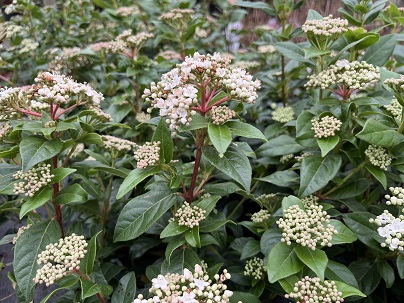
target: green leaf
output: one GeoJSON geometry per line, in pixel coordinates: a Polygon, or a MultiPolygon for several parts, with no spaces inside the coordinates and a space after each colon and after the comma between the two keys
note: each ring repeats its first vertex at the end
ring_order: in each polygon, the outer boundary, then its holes
{"type": "Polygon", "coordinates": [[[246,302],[251,303],[261,303],[260,299],[255,295],[250,293],[243,292],[237,291],[233,291],[233,295],[229,298],[230,303],[246,302]]]}
{"type": "Polygon", "coordinates": [[[65,188],[60,191],[55,199],[55,202],[59,204],[63,204],[76,203],[86,202],[88,198],[87,196],[87,192],[77,183],[75,183],[65,188]]]}
{"type": "Polygon", "coordinates": [[[291,196],[284,197],[282,200],[282,211],[285,212],[286,212],[286,210],[292,206],[297,205],[298,205],[300,209],[305,210],[305,208],[303,204],[300,199],[294,196],[290,195],[291,196]]]}
{"type": "Polygon", "coordinates": [[[343,185],[333,192],[327,195],[328,198],[337,199],[346,199],[351,198],[357,196],[361,194],[368,189],[371,184],[371,183],[368,179],[362,178],[360,179],[356,179],[351,181],[351,182],[343,184],[343,185]]]}
{"type": "Polygon", "coordinates": [[[197,247],[200,248],[201,246],[201,244],[199,232],[199,226],[196,226],[191,229],[188,229],[185,234],[185,239],[187,243],[193,247],[197,247]]]}
{"type": "Polygon", "coordinates": [[[319,20],[323,19],[323,16],[319,13],[316,11],[312,9],[309,9],[307,16],[307,20],[319,20]]]}
{"type": "Polygon", "coordinates": [[[188,126],[184,125],[181,125],[179,130],[182,131],[187,131],[199,129],[208,127],[209,122],[208,121],[206,118],[199,115],[196,115],[192,117],[192,120],[188,126]]]}
{"type": "Polygon", "coordinates": [[[178,273],[182,274],[184,269],[185,268],[193,270],[195,265],[201,262],[198,256],[195,251],[188,249],[180,249],[173,252],[171,257],[170,262],[166,260],[162,263],[161,270],[161,274],[172,273],[178,273]]]}
{"type": "Polygon", "coordinates": [[[328,55],[332,52],[329,50],[320,50],[316,48],[312,47],[308,47],[310,48],[304,49],[303,48],[304,54],[305,59],[308,59],[321,56],[322,55],[328,55]]]}
{"type": "Polygon", "coordinates": [[[188,227],[183,225],[179,225],[177,221],[172,221],[167,225],[161,233],[160,236],[161,239],[168,237],[175,236],[179,235],[183,233],[189,229],[188,227]]]}
{"type": "Polygon", "coordinates": [[[82,278],[80,279],[81,285],[81,298],[84,299],[92,296],[100,292],[101,292],[101,286],[91,281],[86,280],[82,278]]]}
{"type": "Polygon", "coordinates": [[[32,226],[23,233],[19,238],[15,246],[14,253],[14,269],[15,277],[22,295],[25,299],[25,302],[29,302],[33,300],[33,296],[32,291],[35,285],[33,279],[35,276],[37,271],[41,266],[37,264],[37,255],[44,250],[48,244],[55,243],[61,238],[61,230],[55,219],[50,221],[44,221],[32,226]]]}
{"type": "Polygon", "coordinates": [[[239,136],[248,138],[252,138],[261,139],[267,142],[266,138],[262,132],[258,129],[250,124],[239,121],[228,121],[225,125],[230,129],[233,134],[239,136]]]}
{"type": "Polygon", "coordinates": [[[211,195],[212,196],[205,197],[201,200],[195,203],[195,207],[196,206],[206,211],[205,213],[205,217],[209,217],[208,216],[215,207],[217,202],[220,200],[221,196],[217,196],[211,195]]]}
{"type": "Polygon", "coordinates": [[[76,141],[77,142],[84,142],[82,143],[90,144],[103,145],[103,141],[100,135],[96,133],[88,133],[83,137],[76,141]]]}
{"type": "Polygon", "coordinates": [[[257,178],[256,180],[265,182],[276,185],[282,187],[289,187],[294,186],[299,184],[300,177],[299,176],[296,172],[287,170],[289,171],[278,171],[268,176],[261,178],[257,178]]]}
{"type": "Polygon", "coordinates": [[[97,237],[102,231],[100,231],[94,235],[90,240],[87,247],[87,252],[85,256],[81,261],[80,265],[80,269],[84,274],[89,275],[93,272],[95,258],[96,256],[97,245],[96,241],[97,237]]]}
{"type": "Polygon", "coordinates": [[[366,258],[364,259],[360,259],[353,262],[349,265],[349,268],[355,276],[359,284],[359,288],[365,295],[369,295],[373,293],[373,292],[380,283],[381,277],[378,271],[376,262],[371,261],[366,258]]]}
{"type": "Polygon", "coordinates": [[[372,64],[378,66],[383,66],[389,59],[392,54],[397,43],[397,38],[395,34],[389,34],[381,37],[379,41],[368,48],[362,60],[368,62],[366,63],[372,64]]]}
{"type": "Polygon", "coordinates": [[[52,169],[52,173],[54,176],[50,182],[51,184],[56,183],[61,181],[69,175],[77,171],[76,169],[66,168],[60,167],[53,170],[52,169]]]}
{"type": "Polygon", "coordinates": [[[258,155],[263,156],[271,157],[276,156],[282,156],[288,154],[297,153],[305,149],[301,144],[296,143],[295,139],[289,136],[285,135],[282,135],[270,140],[259,147],[256,151],[258,155]]]}
{"type": "Polygon", "coordinates": [[[319,148],[320,146],[321,152],[321,156],[324,157],[338,144],[340,140],[339,136],[331,136],[333,137],[322,138],[318,138],[317,141],[319,148]]]}
{"type": "Polygon", "coordinates": [[[14,165],[13,165],[6,163],[0,163],[0,172],[1,170],[0,179],[0,190],[2,190],[10,184],[14,184],[15,183],[15,179],[13,177],[14,174],[21,169],[21,167],[14,165]]]}
{"type": "Polygon", "coordinates": [[[231,142],[232,138],[232,135],[230,129],[225,125],[218,125],[211,123],[209,123],[208,128],[208,132],[209,138],[211,141],[213,145],[219,153],[220,154],[224,154],[229,146],[231,142]]]}
{"type": "MultiPolygon", "coordinates": [[[[179,236],[175,236],[169,239],[170,240],[166,248],[165,255],[166,259],[170,264],[171,257],[173,252],[179,247],[186,243],[184,235],[177,235],[179,236]]],[[[202,236],[201,239],[202,241],[202,236]]]]}
{"type": "Polygon", "coordinates": [[[134,188],[142,181],[146,178],[152,175],[156,174],[160,171],[160,167],[145,167],[147,168],[140,169],[136,169],[132,170],[124,180],[119,188],[116,198],[116,199],[120,199],[121,198],[131,190],[134,188]]]}
{"type": "Polygon", "coordinates": [[[282,236],[282,231],[279,229],[276,229],[272,228],[265,231],[260,240],[260,246],[262,254],[266,257],[267,257],[270,252],[273,248],[276,245],[281,242],[282,236]]]}
{"type": "Polygon", "coordinates": [[[38,208],[43,205],[52,198],[53,190],[51,187],[46,186],[34,194],[34,196],[27,199],[25,203],[21,206],[20,214],[19,216],[21,220],[28,212],[29,212],[38,208]]]}
{"type": "Polygon", "coordinates": [[[333,245],[347,243],[351,243],[357,240],[357,238],[354,233],[341,222],[337,220],[331,218],[330,223],[338,232],[338,233],[333,235],[332,238],[331,242],[333,245]]]}
{"type": "Polygon", "coordinates": [[[218,169],[237,182],[249,193],[251,184],[251,177],[252,171],[250,163],[247,157],[243,152],[232,146],[230,146],[222,158],[219,154],[213,147],[205,147],[202,149],[204,157],[209,163],[218,169]]]}
{"type": "Polygon", "coordinates": [[[200,231],[205,233],[210,232],[211,232],[218,229],[222,226],[230,222],[234,223],[233,222],[229,220],[204,220],[199,223],[200,229],[200,231]]]}
{"type": "Polygon", "coordinates": [[[283,242],[280,242],[272,249],[268,257],[268,264],[267,268],[268,278],[270,283],[274,283],[280,279],[285,278],[298,272],[303,268],[303,264],[297,256],[294,247],[283,242]]]}
{"type": "Polygon", "coordinates": [[[381,168],[374,166],[370,164],[366,164],[365,167],[382,185],[385,190],[387,187],[387,178],[384,171],[381,168]]]}
{"type": "Polygon", "coordinates": [[[63,147],[63,143],[59,140],[48,140],[44,138],[35,136],[30,136],[22,138],[20,145],[20,151],[22,160],[22,164],[23,172],[25,172],[31,168],[35,165],[39,163],[49,159],[60,153],[63,147]]]}
{"type": "Polygon", "coordinates": [[[243,248],[242,251],[240,259],[241,260],[247,259],[252,257],[260,253],[261,251],[260,246],[260,242],[257,240],[253,239],[249,241],[248,241],[243,248]]]}
{"type": "Polygon", "coordinates": [[[404,140],[404,136],[395,130],[385,125],[380,122],[373,119],[368,119],[365,124],[362,131],[355,136],[362,140],[371,144],[386,147],[393,147],[397,145],[404,140]]]}
{"type": "Polygon", "coordinates": [[[317,249],[313,250],[307,247],[304,247],[300,245],[296,245],[295,250],[296,254],[300,260],[314,272],[321,280],[322,282],[324,279],[324,275],[328,260],[328,258],[325,252],[319,249],[317,249]]]}
{"type": "Polygon", "coordinates": [[[399,254],[396,261],[397,270],[399,275],[401,279],[404,279],[404,256],[401,254],[399,254]]]}
{"type": "Polygon", "coordinates": [[[316,155],[304,158],[302,163],[301,170],[301,179],[299,193],[299,197],[305,197],[326,186],[329,181],[334,178],[337,173],[338,173],[342,163],[341,157],[335,154],[331,154],[323,158],[320,156],[316,156],[316,155]]]}
{"type": "Polygon", "coordinates": [[[305,58],[305,56],[304,52],[300,47],[295,44],[291,42],[279,42],[274,45],[274,46],[279,53],[287,58],[303,63],[308,66],[311,67],[315,67],[315,64],[311,61],[305,58]]]}
{"type": "Polygon", "coordinates": [[[339,281],[343,281],[350,285],[351,286],[357,288],[359,287],[355,277],[348,267],[340,263],[330,260],[329,260],[327,264],[327,267],[325,271],[325,277],[329,279],[330,280],[339,281]]]}
{"type": "Polygon", "coordinates": [[[293,275],[288,277],[287,277],[278,281],[282,287],[285,291],[286,293],[290,293],[293,292],[295,285],[300,280],[297,275],[293,275]]]}
{"type": "Polygon", "coordinates": [[[174,145],[173,140],[171,136],[171,133],[165,121],[165,119],[161,118],[153,135],[152,140],[154,142],[159,141],[160,143],[160,160],[164,163],[169,163],[172,159],[173,155],[174,145]]]}
{"type": "Polygon", "coordinates": [[[155,190],[146,193],[131,200],[126,204],[119,215],[114,234],[114,242],[131,240],[141,235],[152,225],[173,205],[177,198],[177,195],[173,194],[167,190],[159,191],[155,190]]]}
{"type": "Polygon", "coordinates": [[[260,9],[269,14],[273,16],[276,16],[276,12],[269,4],[262,2],[241,1],[240,1],[236,1],[235,5],[243,7],[256,9],[260,9]]]}
{"type": "Polygon", "coordinates": [[[355,288],[340,281],[335,281],[335,284],[338,290],[338,291],[342,292],[342,298],[345,298],[349,296],[355,296],[366,297],[366,295],[359,290],[355,288]]]}
{"type": "Polygon", "coordinates": [[[67,289],[76,284],[79,279],[79,278],[75,276],[74,278],[69,280],[68,283],[64,284],[63,287],[60,287],[54,290],[50,293],[44,298],[39,302],[41,303],[46,303],[50,298],[51,297],[58,291],[63,289],[67,289]]]}
{"type": "Polygon", "coordinates": [[[389,263],[385,260],[379,260],[377,263],[377,267],[380,274],[386,284],[386,288],[390,288],[393,284],[395,280],[395,274],[393,269],[389,263]]]}
{"type": "Polygon", "coordinates": [[[130,272],[121,278],[117,287],[111,298],[111,303],[132,303],[135,297],[136,293],[136,277],[134,272],[130,272]]]}

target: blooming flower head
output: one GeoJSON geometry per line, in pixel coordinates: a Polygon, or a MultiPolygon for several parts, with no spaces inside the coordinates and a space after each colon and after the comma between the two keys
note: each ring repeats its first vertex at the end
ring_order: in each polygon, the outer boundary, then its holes
{"type": "Polygon", "coordinates": [[[168,282],[164,276],[162,275],[158,275],[158,277],[153,279],[152,278],[153,288],[159,289],[157,288],[159,288],[163,290],[167,288],[168,284],[168,282]]]}
{"type": "Polygon", "coordinates": [[[297,205],[293,205],[286,209],[283,215],[276,223],[283,232],[281,241],[289,245],[294,242],[300,245],[305,246],[313,250],[318,246],[332,246],[331,242],[333,235],[337,233],[337,231],[330,223],[330,216],[323,210],[323,206],[317,203],[317,199],[310,197],[302,201],[304,205],[304,209],[297,205]]]}
{"type": "Polygon", "coordinates": [[[52,284],[57,280],[65,276],[70,272],[80,269],[80,260],[83,259],[87,252],[86,248],[88,245],[83,236],[79,236],[75,234],[60,239],[58,243],[50,244],[46,246],[45,250],[38,255],[37,261],[38,265],[43,264],[43,266],[37,270],[35,278],[33,279],[35,283],[45,283],[47,287],[52,284]]]}
{"type": "Polygon", "coordinates": [[[375,166],[379,167],[384,170],[387,170],[388,166],[390,166],[391,162],[392,162],[393,158],[390,154],[389,156],[388,150],[380,146],[373,145],[369,145],[369,147],[365,150],[365,154],[370,163],[375,166]]]}
{"type": "Polygon", "coordinates": [[[313,277],[313,278],[306,276],[299,281],[295,283],[294,287],[292,292],[286,295],[284,297],[293,299],[297,302],[303,303],[307,302],[314,303],[324,303],[328,302],[339,303],[343,302],[342,293],[338,290],[334,281],[326,280],[322,282],[319,277],[313,277]]]}
{"type": "Polygon", "coordinates": [[[312,124],[312,128],[310,128],[314,131],[316,139],[317,138],[323,138],[332,137],[336,135],[336,132],[340,130],[340,126],[342,125],[342,122],[338,119],[332,116],[325,116],[319,119],[318,118],[314,118],[311,120],[312,124]]]}
{"type": "Polygon", "coordinates": [[[404,242],[402,236],[404,233],[404,217],[402,214],[397,218],[392,215],[387,209],[382,214],[373,219],[372,217],[369,221],[378,225],[377,231],[380,237],[384,238],[384,242],[380,243],[382,247],[388,247],[392,251],[404,252],[404,242]]]}
{"type": "Polygon", "coordinates": [[[193,56],[187,56],[182,64],[177,64],[176,68],[163,75],[158,83],[151,83],[151,88],[145,90],[143,96],[153,106],[147,110],[151,112],[153,108],[159,109],[159,115],[166,118],[171,130],[175,132],[181,125],[187,125],[192,120],[192,116],[198,111],[205,114],[215,106],[217,106],[224,102],[232,100],[249,103],[254,103],[258,96],[256,90],[261,86],[258,80],[253,81],[252,76],[243,69],[229,66],[230,60],[223,57],[218,53],[203,55],[196,52],[193,56]],[[209,106],[209,104],[218,93],[222,93],[224,97],[209,106]],[[199,103],[198,96],[199,91],[204,100],[203,104],[199,103]]]}

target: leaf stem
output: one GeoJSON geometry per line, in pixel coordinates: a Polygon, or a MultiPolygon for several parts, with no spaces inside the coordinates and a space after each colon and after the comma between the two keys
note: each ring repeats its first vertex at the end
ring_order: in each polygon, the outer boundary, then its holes
{"type": "Polygon", "coordinates": [[[194,189],[195,187],[199,169],[202,153],[202,147],[204,143],[205,137],[206,136],[205,129],[202,129],[197,139],[196,146],[196,155],[194,164],[193,173],[191,178],[191,182],[190,187],[186,195],[185,196],[185,200],[186,198],[187,202],[192,202],[195,197],[194,193],[194,189]]]}
{"type": "MultiPolygon", "coordinates": [[[[61,229],[62,237],[63,238],[65,237],[65,233],[63,225],[63,221],[62,214],[61,210],[62,206],[57,204],[55,201],[56,198],[60,190],[59,183],[60,182],[57,182],[52,185],[53,188],[52,203],[54,207],[55,211],[55,218],[57,221],[61,229]]],[[[53,167],[55,170],[58,166],[58,157],[57,155],[52,158],[53,167]]]]}

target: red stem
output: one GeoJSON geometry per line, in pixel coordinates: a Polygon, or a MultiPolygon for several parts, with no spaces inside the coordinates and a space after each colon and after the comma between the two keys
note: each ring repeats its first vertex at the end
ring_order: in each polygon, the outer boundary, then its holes
{"type": "MultiPolygon", "coordinates": [[[[54,116],[53,120],[57,120],[60,116],[72,109],[73,109],[78,106],[83,104],[85,103],[77,103],[71,106],[66,109],[62,110],[58,115],[54,116]]],[[[56,110],[58,109],[56,109],[54,114],[56,114],[56,110]]]]}
{"type": "Polygon", "coordinates": [[[20,112],[24,114],[31,115],[39,117],[41,117],[43,116],[39,113],[27,110],[21,109],[16,109],[20,112]]]}
{"type": "Polygon", "coordinates": [[[196,143],[196,155],[194,164],[193,173],[191,178],[191,182],[190,187],[187,194],[185,196],[186,201],[190,203],[192,202],[195,197],[194,191],[198,174],[199,167],[201,159],[202,153],[202,147],[204,142],[205,136],[205,132],[203,128],[196,143]]]}
{"type": "Polygon", "coordinates": [[[217,106],[227,101],[228,99],[229,101],[229,97],[227,96],[223,98],[216,102],[212,105],[207,108],[206,107],[206,112],[210,110],[213,106],[217,106]]]}

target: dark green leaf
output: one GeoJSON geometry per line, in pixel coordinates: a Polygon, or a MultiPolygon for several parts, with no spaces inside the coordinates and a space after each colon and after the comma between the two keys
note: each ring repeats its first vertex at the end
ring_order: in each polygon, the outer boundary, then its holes
{"type": "Polygon", "coordinates": [[[324,279],[324,275],[328,260],[328,258],[325,252],[319,249],[317,249],[313,250],[307,247],[304,247],[300,245],[296,245],[295,250],[296,254],[300,260],[314,272],[321,280],[322,282],[324,279]]]}
{"type": "Polygon", "coordinates": [[[183,225],[179,225],[177,221],[172,221],[167,225],[161,233],[160,236],[161,239],[168,237],[175,236],[179,235],[183,233],[189,229],[188,227],[183,225]]]}
{"type": "Polygon", "coordinates": [[[329,279],[330,280],[339,281],[343,281],[350,285],[351,286],[357,288],[359,287],[355,277],[348,267],[340,263],[330,260],[329,260],[327,264],[327,267],[325,271],[325,277],[329,279]]]}
{"type": "Polygon", "coordinates": [[[193,271],[195,265],[201,262],[197,254],[193,250],[187,249],[180,249],[173,252],[169,263],[166,259],[163,263],[161,267],[161,274],[172,273],[178,273],[182,274],[185,267],[190,270],[193,271]]]}
{"type": "Polygon", "coordinates": [[[233,291],[233,295],[229,298],[230,303],[246,302],[251,303],[261,303],[260,299],[255,295],[250,293],[243,292],[237,291],[233,291]]]}
{"type": "Polygon", "coordinates": [[[404,140],[404,136],[395,130],[385,125],[380,122],[373,119],[368,119],[365,124],[362,131],[355,136],[368,143],[380,146],[387,147],[393,147],[397,145],[404,140]]]}
{"type": "Polygon", "coordinates": [[[384,172],[381,168],[374,166],[370,164],[366,164],[365,167],[382,185],[385,190],[387,187],[387,178],[384,172]]]}
{"type": "Polygon", "coordinates": [[[73,276],[74,278],[69,280],[67,284],[66,282],[63,286],[64,287],[60,287],[54,290],[50,293],[44,298],[42,299],[40,303],[46,303],[54,294],[60,290],[64,289],[68,289],[69,288],[78,282],[78,277],[74,276],[73,276]]]}
{"type": "Polygon", "coordinates": [[[66,168],[60,167],[53,170],[52,173],[54,176],[51,181],[51,184],[56,183],[61,181],[69,175],[76,171],[76,169],[66,168]]]}
{"type": "Polygon", "coordinates": [[[124,207],[119,215],[114,234],[114,242],[131,240],[141,235],[152,225],[173,205],[177,198],[177,196],[169,191],[164,190],[162,191],[154,191],[148,192],[129,201],[124,207]]]}
{"type": "Polygon", "coordinates": [[[101,286],[91,281],[86,280],[83,278],[80,279],[81,285],[81,295],[82,299],[88,298],[101,292],[101,286]]]}
{"type": "Polygon", "coordinates": [[[396,261],[397,270],[399,275],[401,279],[404,279],[404,256],[401,254],[399,254],[396,261]]]}
{"type": "Polygon", "coordinates": [[[86,202],[88,198],[87,196],[87,192],[77,183],[75,183],[61,190],[58,194],[55,200],[56,203],[61,204],[78,203],[82,202],[86,202]]]}
{"type": "Polygon", "coordinates": [[[211,123],[209,123],[208,128],[208,132],[209,138],[211,141],[213,145],[219,153],[220,154],[224,154],[229,146],[231,142],[232,138],[232,135],[230,129],[225,125],[218,125],[211,123]]]}
{"type": "Polygon", "coordinates": [[[194,130],[208,127],[208,123],[207,119],[199,115],[196,115],[192,117],[192,120],[188,126],[182,125],[181,124],[180,131],[194,130]]]}
{"type": "Polygon", "coordinates": [[[270,283],[274,283],[280,279],[285,278],[300,271],[303,267],[303,263],[298,258],[294,249],[294,246],[288,245],[284,242],[280,242],[272,249],[268,257],[268,263],[267,268],[268,278],[270,283]]]}
{"type": "Polygon", "coordinates": [[[265,141],[267,141],[263,133],[258,129],[250,124],[239,121],[228,121],[225,125],[230,128],[231,132],[236,135],[239,136],[248,138],[252,138],[261,139],[265,141]]]}
{"type": "Polygon", "coordinates": [[[281,187],[289,187],[294,186],[299,184],[299,180],[300,178],[298,174],[296,172],[287,170],[289,171],[278,171],[268,176],[262,178],[258,178],[255,180],[257,180],[270,183],[281,187]]]}
{"type": "Polygon", "coordinates": [[[131,190],[136,187],[139,183],[149,176],[153,175],[159,172],[160,171],[160,167],[145,167],[147,168],[139,169],[135,169],[129,173],[122,183],[118,191],[116,198],[119,199],[121,198],[131,190]]]}
{"type": "Polygon", "coordinates": [[[355,288],[340,281],[335,281],[335,284],[338,290],[338,291],[342,292],[342,298],[345,298],[349,296],[355,296],[366,297],[366,295],[356,288],[355,288]]]}
{"type": "Polygon", "coordinates": [[[286,135],[280,135],[280,136],[270,140],[259,147],[256,152],[258,155],[271,157],[276,156],[281,156],[294,153],[297,153],[305,149],[304,147],[296,142],[294,138],[286,135]]]}
{"type": "Polygon", "coordinates": [[[393,284],[395,280],[395,274],[393,269],[389,263],[385,260],[379,260],[377,263],[377,267],[380,274],[386,284],[386,288],[390,288],[393,284]]]}
{"type": "Polygon", "coordinates": [[[351,243],[357,240],[357,238],[353,232],[349,229],[341,222],[337,220],[333,219],[329,221],[331,222],[330,223],[338,232],[339,233],[333,235],[332,238],[331,242],[333,245],[338,244],[347,243],[351,243]]]}
{"type": "Polygon", "coordinates": [[[257,240],[253,239],[249,241],[248,241],[243,248],[242,251],[240,259],[242,260],[250,258],[260,253],[261,251],[260,246],[260,242],[257,240]]]}
{"type": "Polygon", "coordinates": [[[92,237],[88,243],[87,250],[87,252],[85,256],[81,261],[80,265],[80,269],[84,274],[89,275],[93,272],[95,257],[96,257],[97,243],[97,236],[103,231],[100,231],[92,237]]]}
{"type": "Polygon", "coordinates": [[[119,282],[118,286],[114,292],[111,299],[111,303],[132,303],[135,297],[136,293],[136,277],[134,272],[129,272],[129,273],[122,277],[119,282]]]}
{"type": "Polygon", "coordinates": [[[331,136],[333,137],[322,138],[318,138],[317,141],[319,148],[320,146],[321,152],[321,156],[324,157],[338,144],[340,139],[339,136],[331,136]]]}
{"type": "Polygon", "coordinates": [[[291,42],[279,42],[274,45],[274,46],[278,52],[287,58],[303,63],[308,66],[313,67],[315,67],[315,65],[312,61],[305,58],[305,56],[304,52],[300,47],[295,44],[291,42]]]}
{"type": "Polygon", "coordinates": [[[196,226],[191,229],[188,229],[185,233],[185,239],[187,243],[193,247],[196,247],[200,248],[201,246],[199,231],[199,226],[196,226]]]}
{"type": "Polygon", "coordinates": [[[160,160],[164,163],[169,163],[172,159],[173,155],[174,145],[171,135],[171,133],[165,121],[165,119],[161,118],[154,133],[152,139],[153,142],[159,141],[160,143],[160,160]]]}
{"type": "Polygon", "coordinates": [[[21,220],[28,212],[29,212],[38,208],[43,205],[47,202],[52,198],[53,190],[51,187],[45,186],[47,187],[44,187],[34,194],[34,196],[27,199],[25,203],[21,206],[20,215],[19,214],[21,220]]]}

